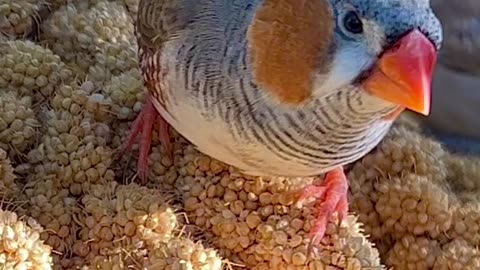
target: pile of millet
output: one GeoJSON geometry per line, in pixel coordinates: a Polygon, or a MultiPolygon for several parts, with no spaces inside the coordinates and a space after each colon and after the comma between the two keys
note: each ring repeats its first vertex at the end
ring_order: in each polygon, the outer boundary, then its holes
{"type": "Polygon", "coordinates": [[[427,269],[450,270],[480,268],[480,253],[476,248],[480,243],[480,159],[451,154],[437,142],[419,133],[412,123],[400,121],[377,148],[348,168],[350,212],[341,224],[334,215],[328,226],[325,238],[309,252],[310,231],[317,214],[313,201],[298,205],[296,199],[301,188],[311,183],[321,183],[323,176],[291,179],[246,176],[233,168],[200,153],[184,138],[172,130],[173,157],[168,156],[156,133],[149,159],[150,169],[146,185],[135,184],[138,144],[134,145],[132,153],[125,155],[122,148],[132,123],[144,104],[145,92],[138,65],[137,50],[133,29],[138,1],[114,0],[0,0],[0,268],[5,269],[188,269],[199,270],[242,269],[301,269],[322,270],[345,269],[427,269]]]}

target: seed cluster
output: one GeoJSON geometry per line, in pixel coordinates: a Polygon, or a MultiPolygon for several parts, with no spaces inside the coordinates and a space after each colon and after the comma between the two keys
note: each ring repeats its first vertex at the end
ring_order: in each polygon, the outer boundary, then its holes
{"type": "Polygon", "coordinates": [[[133,69],[118,76],[112,77],[111,81],[107,83],[104,89],[105,93],[109,98],[112,105],[112,112],[121,120],[133,120],[140,111],[144,100],[145,93],[142,79],[140,71],[137,69],[133,69]]]}
{"type": "MultiPolygon", "coordinates": [[[[402,126],[393,129],[379,146],[354,165],[348,175],[350,182],[350,201],[352,210],[359,213],[359,219],[365,226],[366,232],[375,240],[385,239],[385,233],[392,232],[392,226],[400,227],[400,229],[420,232],[428,229],[427,227],[432,225],[433,220],[426,221],[425,216],[419,216],[425,213],[441,220],[442,216],[434,216],[438,214],[425,206],[436,205],[444,211],[448,211],[445,205],[446,201],[445,194],[449,191],[442,191],[440,187],[447,188],[447,167],[444,160],[448,153],[444,151],[440,144],[402,126]],[[410,217],[402,216],[404,209],[412,213],[410,217]],[[430,224],[419,225],[415,224],[416,220],[421,220],[430,224]],[[409,229],[403,226],[411,222],[413,227],[409,229]],[[403,219],[402,227],[397,221],[403,219]],[[432,182],[438,184],[432,186],[432,182]]],[[[448,218],[447,218],[432,228],[448,226],[448,218]]]]}
{"type": "Polygon", "coordinates": [[[90,94],[89,82],[80,85],[65,85],[60,87],[51,101],[51,109],[45,112],[43,118],[46,131],[39,146],[30,152],[28,156],[31,164],[35,164],[34,169],[37,178],[51,177],[57,187],[69,189],[71,194],[76,196],[87,190],[89,185],[101,182],[113,181],[114,173],[110,168],[112,151],[107,145],[110,129],[98,119],[106,119],[106,111],[102,110],[102,100],[96,100],[94,94],[90,94]]]}
{"type": "Polygon", "coordinates": [[[219,251],[224,256],[236,263],[244,265],[249,269],[322,269],[337,267],[331,269],[383,269],[380,263],[378,252],[363,234],[355,217],[350,215],[339,228],[333,219],[327,231],[328,239],[323,243],[321,249],[314,248],[315,257],[308,258],[309,232],[316,217],[316,213],[312,203],[300,207],[295,204],[298,188],[317,180],[315,178],[305,179],[290,179],[280,178],[264,179],[241,175],[236,170],[206,156],[197,151],[181,137],[175,137],[174,161],[171,161],[162,154],[164,150],[158,146],[154,148],[151,157],[152,164],[151,177],[156,187],[160,189],[172,189],[178,192],[183,202],[184,209],[192,226],[200,228],[205,236],[219,251]]]}
{"type": "Polygon", "coordinates": [[[40,238],[40,234],[44,229],[36,223],[36,221],[31,218],[25,220],[18,217],[16,213],[13,212],[0,210],[0,268],[7,270],[27,269],[40,270],[47,270],[52,269],[51,264],[52,259],[51,254],[51,247],[45,244],[40,238]]]}
{"type": "Polygon", "coordinates": [[[388,183],[378,183],[374,185],[378,193],[378,200],[376,204],[375,209],[378,213],[380,221],[384,225],[380,228],[386,233],[401,236],[408,232],[418,235],[428,233],[429,236],[436,237],[450,228],[452,219],[452,212],[450,211],[451,203],[447,192],[439,187],[431,185],[428,178],[412,174],[399,178],[394,178],[388,183]]]}
{"type": "Polygon", "coordinates": [[[124,5],[116,2],[101,1],[90,6],[87,1],[83,4],[77,4],[71,3],[63,6],[48,18],[42,25],[45,41],[52,49],[58,55],[81,77],[88,77],[99,88],[111,78],[138,66],[136,45],[134,41],[133,30],[133,20],[128,14],[124,5]]]}
{"type": "Polygon", "coordinates": [[[73,4],[77,7],[81,9],[88,9],[97,4],[101,2],[115,2],[120,5],[124,6],[134,21],[138,11],[138,6],[139,0],[46,0],[49,9],[55,11],[64,6],[68,4],[73,4]]]}
{"type": "Polygon", "coordinates": [[[17,183],[17,178],[14,173],[14,169],[10,161],[8,158],[7,154],[4,150],[0,149],[0,197],[5,204],[8,204],[3,207],[8,209],[10,205],[11,206],[18,208],[14,210],[18,211],[22,209],[18,209],[19,202],[23,199],[19,183],[17,183]]]}
{"type": "Polygon", "coordinates": [[[359,214],[359,220],[365,224],[366,231],[377,245],[386,265],[404,269],[462,269],[476,263],[473,251],[480,242],[480,213],[478,192],[480,187],[480,159],[464,157],[449,153],[437,142],[420,134],[407,122],[403,122],[399,127],[395,127],[378,147],[354,165],[349,174],[351,184],[350,195],[351,209],[359,214]],[[459,251],[466,254],[465,260],[458,258],[459,251]]]}
{"type": "Polygon", "coordinates": [[[387,264],[399,269],[432,269],[441,251],[441,249],[437,241],[422,237],[415,237],[411,235],[406,235],[398,241],[388,253],[387,264]]]}
{"type": "Polygon", "coordinates": [[[16,92],[22,96],[31,96],[35,98],[34,103],[44,101],[50,98],[57,86],[73,81],[73,72],[61,61],[60,57],[48,49],[30,41],[18,40],[14,41],[6,41],[0,42],[0,88],[16,92]]]}
{"type": "Polygon", "coordinates": [[[0,2],[0,33],[9,37],[23,37],[29,34],[33,29],[35,24],[38,19],[38,13],[43,6],[44,8],[44,2],[39,0],[4,0],[0,2]]]}
{"type": "Polygon", "coordinates": [[[151,250],[148,255],[148,260],[145,264],[146,269],[157,269],[161,270],[180,269],[211,270],[219,270],[223,269],[222,261],[215,250],[208,248],[204,248],[201,244],[193,242],[192,240],[185,238],[177,238],[161,245],[160,248],[151,250]]]}
{"type": "Polygon", "coordinates": [[[27,151],[36,142],[38,131],[40,124],[36,118],[35,113],[32,108],[32,99],[28,96],[21,97],[15,92],[0,92],[0,148],[6,151],[8,151],[10,156],[14,156],[20,153],[27,151]]]}
{"type": "Polygon", "coordinates": [[[46,229],[41,233],[40,237],[44,242],[55,250],[54,259],[55,264],[58,265],[60,260],[64,255],[69,253],[74,240],[72,233],[75,229],[75,223],[73,219],[74,214],[78,207],[75,197],[69,196],[68,189],[59,189],[54,186],[54,181],[47,179],[42,179],[38,181],[28,183],[25,189],[25,194],[28,199],[28,203],[27,214],[39,222],[46,229]]]}
{"type": "Polygon", "coordinates": [[[0,251],[0,264],[9,269],[61,269],[174,269],[211,270],[229,269],[280,270],[387,269],[433,269],[437,270],[477,269],[480,265],[480,255],[476,247],[480,244],[480,160],[450,154],[437,142],[421,134],[417,124],[403,117],[377,148],[348,168],[350,213],[340,225],[334,216],[328,225],[325,238],[308,253],[310,230],[318,213],[312,200],[298,206],[295,199],[305,185],[321,183],[322,177],[298,178],[252,177],[241,174],[236,169],[204,155],[172,129],[173,155],[170,159],[154,131],[152,150],[149,157],[149,182],[144,186],[130,183],[135,179],[138,142],[127,154],[122,148],[133,121],[142,108],[146,93],[138,65],[133,23],[138,0],[46,0],[50,13],[41,23],[38,43],[21,39],[0,42],[0,194],[1,198],[0,241],[6,243],[0,251]],[[11,218],[17,214],[25,219],[11,218]]]}
{"type": "Polygon", "coordinates": [[[435,263],[434,268],[440,270],[455,270],[460,269],[469,270],[480,269],[480,253],[477,247],[469,246],[464,239],[459,238],[454,240],[450,243],[444,246],[436,262],[435,263]]]}

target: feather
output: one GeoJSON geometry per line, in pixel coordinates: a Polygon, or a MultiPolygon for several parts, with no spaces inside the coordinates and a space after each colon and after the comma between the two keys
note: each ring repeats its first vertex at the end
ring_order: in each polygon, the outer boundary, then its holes
{"type": "Polygon", "coordinates": [[[282,102],[293,104],[302,103],[310,97],[313,89],[314,71],[327,67],[330,60],[328,56],[328,50],[331,44],[334,24],[329,4],[325,0],[311,1],[279,0],[267,0],[258,10],[249,30],[248,37],[252,59],[253,73],[257,83],[263,88],[282,102]]]}

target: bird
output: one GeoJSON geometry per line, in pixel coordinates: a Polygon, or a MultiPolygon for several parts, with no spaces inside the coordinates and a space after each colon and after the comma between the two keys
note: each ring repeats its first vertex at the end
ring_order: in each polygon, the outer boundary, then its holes
{"type": "Polygon", "coordinates": [[[437,15],[442,24],[444,35],[443,45],[438,56],[438,63],[435,70],[432,85],[433,90],[436,94],[432,98],[432,110],[429,116],[415,115],[417,120],[424,126],[425,132],[431,134],[438,139],[451,151],[466,154],[480,155],[480,122],[477,118],[480,114],[480,66],[480,1],[472,0],[449,1],[445,0],[431,0],[432,8],[437,15]]]}
{"type": "Polygon", "coordinates": [[[139,64],[148,96],[142,109],[133,123],[126,144],[126,150],[139,137],[138,177],[146,182],[153,127],[157,128],[160,142],[166,149],[172,149],[169,133],[171,127],[204,154],[236,168],[246,175],[262,177],[318,177],[320,184],[308,185],[298,193],[298,203],[310,198],[315,199],[316,219],[310,235],[314,246],[324,238],[327,224],[335,213],[341,220],[348,212],[348,183],[344,167],[364,156],[380,142],[400,113],[407,109],[426,115],[431,111],[431,78],[443,37],[441,24],[429,5],[429,0],[140,0],[135,30],[138,47],[139,64]]]}

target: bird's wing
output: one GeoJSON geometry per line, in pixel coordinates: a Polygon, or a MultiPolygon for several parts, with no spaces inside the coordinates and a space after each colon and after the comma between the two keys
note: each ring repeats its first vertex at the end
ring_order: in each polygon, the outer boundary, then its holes
{"type": "Polygon", "coordinates": [[[456,1],[446,0],[432,0],[431,5],[441,21],[444,29],[444,42],[439,61],[449,68],[468,73],[476,74],[480,74],[480,0],[460,0],[456,1]]]}
{"type": "Polygon", "coordinates": [[[138,8],[138,12],[136,25],[137,37],[140,46],[144,49],[159,50],[164,42],[172,38],[186,27],[193,14],[193,11],[196,5],[194,0],[140,0],[138,8]]]}
{"type": "Polygon", "coordinates": [[[135,27],[136,35],[138,46],[138,55],[140,63],[140,67],[146,87],[150,94],[165,108],[165,97],[160,85],[161,78],[163,71],[160,65],[160,54],[164,44],[176,36],[187,27],[188,22],[192,16],[196,4],[195,0],[140,0],[138,10],[137,21],[135,27]]]}

